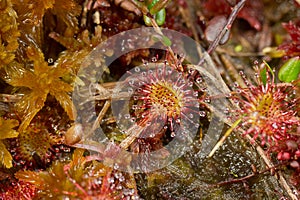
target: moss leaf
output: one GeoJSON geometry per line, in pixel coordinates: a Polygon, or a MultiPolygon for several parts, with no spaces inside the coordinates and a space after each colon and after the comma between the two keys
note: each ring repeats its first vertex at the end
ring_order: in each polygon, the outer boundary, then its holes
{"type": "Polygon", "coordinates": [[[0,118],[0,159],[2,164],[7,168],[13,167],[12,166],[12,157],[6,147],[1,140],[8,138],[12,138],[17,137],[19,133],[12,128],[16,127],[18,124],[18,122],[19,121],[10,119],[6,120],[2,118],[0,118]]]}

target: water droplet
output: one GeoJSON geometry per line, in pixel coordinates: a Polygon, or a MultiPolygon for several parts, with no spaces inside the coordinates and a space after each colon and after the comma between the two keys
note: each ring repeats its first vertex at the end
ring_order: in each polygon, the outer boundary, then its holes
{"type": "Polygon", "coordinates": [[[119,169],[119,165],[116,163],[115,163],[113,168],[116,170],[119,169]]]}
{"type": "Polygon", "coordinates": [[[129,85],[133,86],[132,85],[134,84],[134,80],[129,80],[129,85]]]}
{"type": "Polygon", "coordinates": [[[148,61],[144,60],[143,63],[144,66],[148,66],[148,61]]]}
{"type": "Polygon", "coordinates": [[[207,92],[208,90],[208,89],[204,87],[205,88],[201,88],[202,93],[203,92],[207,92]]]}
{"type": "Polygon", "coordinates": [[[54,62],[53,58],[48,58],[47,62],[50,64],[52,64],[54,62]]]}
{"type": "Polygon", "coordinates": [[[233,94],[229,93],[224,96],[227,98],[231,98],[233,96],[231,95],[233,94]]]}
{"type": "Polygon", "coordinates": [[[206,112],[204,111],[200,111],[199,113],[200,117],[205,117],[206,116],[206,112]]]}
{"type": "Polygon", "coordinates": [[[194,91],[193,94],[195,97],[198,97],[198,93],[199,95],[198,91],[194,91]]]}
{"type": "Polygon", "coordinates": [[[120,185],[117,185],[116,189],[118,190],[122,190],[123,189],[122,185],[118,184],[120,185]]]}
{"type": "Polygon", "coordinates": [[[151,124],[150,120],[149,122],[148,120],[146,123],[146,126],[150,126],[151,124]]]}
{"type": "Polygon", "coordinates": [[[180,119],[176,119],[176,121],[175,122],[179,124],[181,121],[180,119]]]}
{"type": "Polygon", "coordinates": [[[153,74],[153,70],[148,70],[148,74],[152,75],[153,74]]]}
{"type": "Polygon", "coordinates": [[[114,183],[114,178],[112,177],[108,179],[109,184],[110,183],[114,183]]]}
{"type": "Polygon", "coordinates": [[[196,79],[196,83],[202,83],[203,79],[201,77],[197,77],[196,79]]]}
{"type": "Polygon", "coordinates": [[[158,69],[158,74],[161,75],[162,75],[163,70],[162,69],[158,69]]]}
{"type": "Polygon", "coordinates": [[[140,68],[139,67],[135,67],[134,70],[136,72],[140,72],[140,68]]]}
{"type": "Polygon", "coordinates": [[[142,76],[146,77],[145,76],[147,75],[146,72],[142,72],[142,76]]]}
{"type": "Polygon", "coordinates": [[[230,109],[228,108],[227,107],[224,111],[224,114],[227,114],[225,115],[229,114],[230,109]]]}
{"type": "Polygon", "coordinates": [[[138,108],[138,106],[136,105],[132,105],[132,109],[135,110],[139,109],[138,108]]]}
{"type": "Polygon", "coordinates": [[[124,117],[125,119],[129,119],[130,118],[130,114],[125,114],[124,117]]]}
{"type": "Polygon", "coordinates": [[[243,71],[239,71],[239,74],[242,76],[244,76],[244,72],[243,71]]]}
{"type": "Polygon", "coordinates": [[[234,87],[238,87],[239,85],[236,81],[234,84],[234,87]]]}
{"type": "Polygon", "coordinates": [[[253,63],[255,64],[253,65],[258,65],[259,63],[258,59],[257,61],[256,59],[253,63]]]}
{"type": "Polygon", "coordinates": [[[133,90],[130,86],[128,89],[128,93],[131,94],[133,93],[133,90]]]}
{"type": "Polygon", "coordinates": [[[139,83],[139,86],[142,86],[146,84],[144,81],[139,81],[138,85],[139,83]]]}
{"type": "Polygon", "coordinates": [[[167,129],[168,127],[169,126],[164,126],[163,129],[167,129]]]}
{"type": "Polygon", "coordinates": [[[190,117],[192,119],[194,116],[191,112],[189,115],[189,119],[190,117]]]}
{"type": "Polygon", "coordinates": [[[138,100],[140,98],[137,96],[133,96],[134,101],[135,100],[138,100]]]}
{"type": "Polygon", "coordinates": [[[278,125],[275,123],[273,123],[272,126],[274,129],[278,129],[278,125]]]}
{"type": "Polygon", "coordinates": [[[205,104],[206,103],[210,103],[210,97],[209,99],[208,97],[204,99],[205,104]]]}
{"type": "Polygon", "coordinates": [[[193,74],[195,70],[195,69],[190,68],[188,71],[189,74],[193,74]]]}
{"type": "Polygon", "coordinates": [[[175,132],[171,132],[171,135],[169,136],[174,137],[176,136],[175,132]]]}
{"type": "Polygon", "coordinates": [[[123,176],[119,177],[118,181],[119,180],[121,182],[125,181],[125,178],[126,177],[123,176]]]}
{"type": "Polygon", "coordinates": [[[157,57],[152,57],[151,60],[151,62],[157,62],[157,57]]]}
{"type": "Polygon", "coordinates": [[[134,122],[132,123],[136,122],[136,118],[134,117],[132,117],[131,120],[131,122],[134,122]]]}

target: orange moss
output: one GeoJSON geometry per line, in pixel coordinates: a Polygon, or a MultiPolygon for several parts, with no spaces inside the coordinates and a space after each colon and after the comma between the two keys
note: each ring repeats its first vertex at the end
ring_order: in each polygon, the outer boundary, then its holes
{"type": "Polygon", "coordinates": [[[17,120],[14,120],[10,119],[6,120],[2,118],[0,118],[0,156],[1,164],[8,168],[12,167],[12,157],[2,141],[3,140],[8,138],[12,138],[17,137],[19,133],[13,129],[13,128],[17,126],[18,124],[17,120]]]}
{"type": "Polygon", "coordinates": [[[62,107],[66,112],[72,121],[74,118],[74,112],[75,110],[69,94],[74,88],[68,83],[64,82],[61,78],[65,75],[70,73],[70,68],[64,68],[61,66],[48,66],[48,63],[44,61],[44,57],[42,52],[38,49],[34,47],[27,47],[27,55],[29,59],[33,62],[33,69],[26,69],[23,65],[17,64],[13,67],[7,70],[7,74],[6,81],[10,84],[15,87],[23,87],[27,88],[24,93],[24,97],[20,101],[16,103],[16,109],[22,117],[22,122],[19,128],[20,133],[26,129],[33,118],[43,107],[49,93],[59,102],[62,107]]]}
{"type": "Polygon", "coordinates": [[[18,47],[18,41],[17,41],[20,35],[16,19],[17,18],[17,14],[13,8],[10,0],[2,0],[0,4],[0,68],[7,65],[13,61],[15,57],[15,52],[18,47]]]}

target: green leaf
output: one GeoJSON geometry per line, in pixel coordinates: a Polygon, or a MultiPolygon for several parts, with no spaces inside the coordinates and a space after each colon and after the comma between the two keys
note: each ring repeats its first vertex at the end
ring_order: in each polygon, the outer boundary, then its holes
{"type": "Polygon", "coordinates": [[[260,76],[262,81],[264,85],[266,85],[267,79],[267,73],[266,68],[263,68],[260,72],[260,76]]]}
{"type": "Polygon", "coordinates": [[[158,0],[153,0],[150,6],[148,6],[150,14],[152,14],[152,15],[157,13],[166,7],[170,0],[162,0],[156,1],[158,0]]]}
{"type": "Polygon", "coordinates": [[[172,43],[170,39],[166,36],[162,35],[152,35],[152,37],[151,37],[154,42],[162,42],[163,44],[164,45],[168,47],[172,45],[172,43]]]}
{"type": "Polygon", "coordinates": [[[288,83],[293,81],[297,79],[299,79],[298,78],[300,71],[300,56],[289,59],[282,67],[281,67],[278,74],[279,80],[283,81],[288,83]]]}
{"type": "Polygon", "coordinates": [[[166,46],[168,47],[172,45],[172,43],[170,39],[166,36],[163,36],[162,39],[162,43],[166,46]]]}
{"type": "Polygon", "coordinates": [[[155,19],[156,23],[160,26],[164,24],[166,16],[166,12],[165,9],[161,9],[158,13],[155,14],[155,19]]]}

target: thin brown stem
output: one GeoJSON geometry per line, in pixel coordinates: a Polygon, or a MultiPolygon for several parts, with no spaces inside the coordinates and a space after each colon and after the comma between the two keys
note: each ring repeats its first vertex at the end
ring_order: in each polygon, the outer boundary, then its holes
{"type": "MultiPolygon", "coordinates": [[[[219,45],[220,41],[224,36],[231,28],[233,23],[239,12],[243,7],[246,1],[247,0],[241,0],[233,9],[227,21],[227,22],[222,30],[217,36],[210,46],[209,47],[207,51],[208,54],[211,54],[216,48],[219,45]]],[[[204,56],[199,62],[198,65],[202,65],[205,60],[204,56]]]]}

